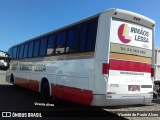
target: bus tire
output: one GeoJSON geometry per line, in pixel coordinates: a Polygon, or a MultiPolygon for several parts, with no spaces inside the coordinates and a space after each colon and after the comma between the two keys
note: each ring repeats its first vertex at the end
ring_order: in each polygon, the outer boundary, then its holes
{"type": "Polygon", "coordinates": [[[10,83],[14,84],[14,78],[13,74],[11,74],[10,81],[10,83]]]}
{"type": "Polygon", "coordinates": [[[49,85],[48,81],[44,81],[43,83],[42,81],[41,91],[41,95],[44,100],[50,100],[50,92],[49,85]]]}
{"type": "Polygon", "coordinates": [[[10,83],[12,83],[14,88],[18,88],[17,87],[15,84],[14,78],[13,74],[11,74],[10,83]]]}

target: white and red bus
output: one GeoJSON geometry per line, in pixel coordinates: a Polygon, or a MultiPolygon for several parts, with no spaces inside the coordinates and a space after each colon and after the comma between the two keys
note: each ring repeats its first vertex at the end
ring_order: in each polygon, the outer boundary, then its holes
{"type": "Polygon", "coordinates": [[[65,100],[93,106],[104,106],[125,105],[150,103],[153,97],[153,93],[152,68],[153,64],[152,57],[154,57],[154,32],[155,22],[147,17],[128,11],[117,9],[111,9],[95,15],[70,25],[39,36],[16,45],[12,46],[9,50],[9,54],[12,59],[9,70],[7,72],[7,80],[18,86],[42,93],[45,96],[51,96],[65,100]]]}

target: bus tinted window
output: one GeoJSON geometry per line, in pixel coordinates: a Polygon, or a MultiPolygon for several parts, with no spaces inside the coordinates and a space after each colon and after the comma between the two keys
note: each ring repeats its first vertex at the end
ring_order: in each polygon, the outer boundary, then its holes
{"type": "Polygon", "coordinates": [[[88,24],[84,24],[81,26],[80,35],[80,45],[79,43],[80,47],[79,45],[79,51],[82,52],[86,51],[86,47],[87,37],[87,30],[88,24]]]}
{"type": "Polygon", "coordinates": [[[28,46],[28,44],[29,43],[25,44],[24,49],[24,56],[22,57],[27,58],[28,46]]]}
{"type": "Polygon", "coordinates": [[[24,49],[24,45],[22,45],[20,46],[19,57],[20,59],[23,58],[24,49]]]}
{"type": "Polygon", "coordinates": [[[13,50],[13,58],[16,58],[17,51],[17,47],[14,47],[13,50]]]}
{"type": "Polygon", "coordinates": [[[50,55],[54,53],[55,40],[55,36],[54,35],[50,35],[52,36],[49,36],[47,48],[47,55],[50,55]]]}
{"type": "Polygon", "coordinates": [[[19,58],[19,56],[20,46],[17,46],[17,58],[19,58]]]}
{"type": "Polygon", "coordinates": [[[87,46],[87,51],[94,51],[95,47],[96,36],[97,30],[97,20],[95,20],[89,23],[88,33],[87,46]]]}
{"type": "Polygon", "coordinates": [[[8,52],[8,53],[11,59],[13,57],[12,48],[10,48],[8,52]]]}
{"type": "Polygon", "coordinates": [[[34,51],[33,56],[36,57],[38,56],[39,52],[39,47],[40,43],[38,39],[37,41],[35,41],[34,47],[34,51]]]}
{"type": "Polygon", "coordinates": [[[31,58],[33,54],[33,50],[34,42],[30,42],[29,45],[28,53],[28,57],[31,58]]]}
{"type": "Polygon", "coordinates": [[[46,51],[47,43],[47,38],[43,38],[42,40],[41,38],[40,49],[40,56],[42,56],[46,55],[46,51]]]}
{"type": "Polygon", "coordinates": [[[74,28],[68,31],[67,39],[67,43],[66,52],[69,53],[73,53],[77,52],[78,46],[77,47],[78,43],[78,37],[79,33],[78,35],[78,29],[74,28]]]}
{"type": "Polygon", "coordinates": [[[65,52],[65,47],[66,35],[66,31],[64,31],[59,33],[58,32],[57,41],[55,53],[57,54],[60,54],[65,52]]]}

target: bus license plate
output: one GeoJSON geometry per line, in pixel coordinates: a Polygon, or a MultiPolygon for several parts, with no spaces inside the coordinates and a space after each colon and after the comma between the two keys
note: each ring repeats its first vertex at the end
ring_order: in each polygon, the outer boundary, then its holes
{"type": "Polygon", "coordinates": [[[140,85],[128,85],[128,91],[138,91],[139,93],[140,89],[140,85]]]}

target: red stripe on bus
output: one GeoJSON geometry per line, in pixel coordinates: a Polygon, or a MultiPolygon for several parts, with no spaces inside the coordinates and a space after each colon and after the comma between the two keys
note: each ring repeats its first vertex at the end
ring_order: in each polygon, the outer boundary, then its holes
{"type": "Polygon", "coordinates": [[[16,79],[15,84],[21,87],[29,89],[34,91],[39,92],[39,82],[36,80],[29,80],[22,78],[20,78],[16,77],[16,79]]]}
{"type": "Polygon", "coordinates": [[[110,59],[109,67],[111,67],[108,69],[112,70],[116,70],[129,71],[144,72],[149,72],[150,74],[151,70],[151,64],[139,62],[128,61],[120,60],[110,59]]]}
{"type": "Polygon", "coordinates": [[[52,91],[50,92],[52,92],[52,96],[53,96],[66,100],[78,103],[89,105],[91,105],[91,103],[93,99],[93,95],[92,91],[88,90],[84,90],[83,88],[83,90],[79,88],[76,88],[67,86],[57,85],[51,84],[52,91]]]}

